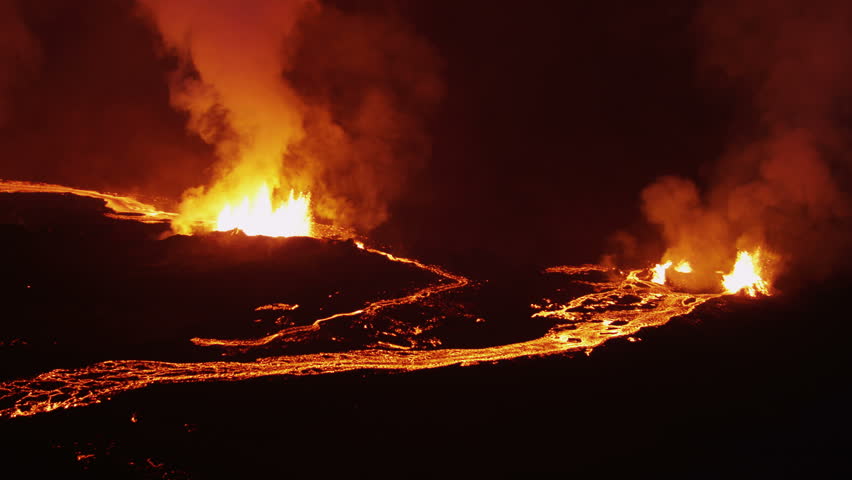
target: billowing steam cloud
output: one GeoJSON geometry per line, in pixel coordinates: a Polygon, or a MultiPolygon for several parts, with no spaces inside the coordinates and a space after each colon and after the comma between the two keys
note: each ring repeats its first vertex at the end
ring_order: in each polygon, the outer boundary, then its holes
{"type": "MultiPolygon", "coordinates": [[[[703,48],[700,61],[703,79],[720,79],[742,98],[740,124],[719,167],[711,187],[704,194],[688,179],[665,177],[642,192],[643,209],[650,222],[660,225],[668,248],[665,259],[688,258],[706,273],[729,269],[737,248],[749,249],[762,245],[779,254],[777,268],[821,276],[838,258],[837,254],[849,239],[850,203],[846,190],[850,176],[849,111],[852,94],[852,56],[844,46],[852,45],[852,5],[842,1],[813,2],[794,0],[757,0],[751,1],[709,2],[701,12],[697,22],[703,48]]],[[[695,282],[709,284],[706,277],[695,282]]]]}
{"type": "Polygon", "coordinates": [[[246,2],[235,0],[139,0],[159,31],[166,46],[180,58],[180,68],[171,75],[172,105],[189,113],[189,128],[217,149],[218,158],[213,185],[194,188],[185,194],[181,207],[182,219],[174,225],[178,232],[191,231],[198,220],[214,218],[225,202],[252,195],[261,182],[284,196],[292,189],[312,192],[320,216],[342,223],[368,229],[386,219],[387,203],[398,191],[404,172],[429,150],[419,122],[421,116],[442,94],[437,72],[438,61],[429,47],[393,18],[356,16],[307,0],[261,0],[246,2]]]}
{"type": "Polygon", "coordinates": [[[415,35],[404,21],[390,14],[353,14],[334,8],[310,9],[300,26],[297,42],[293,44],[286,76],[305,104],[303,115],[306,137],[290,151],[286,162],[293,167],[284,171],[290,182],[315,193],[315,202],[320,214],[342,223],[368,229],[386,220],[388,201],[403,193],[405,173],[421,165],[430,152],[430,143],[423,122],[443,96],[444,86],[440,73],[441,61],[427,41],[415,35]]]}
{"type": "Polygon", "coordinates": [[[13,0],[0,0],[0,128],[8,121],[8,98],[18,83],[33,73],[39,59],[39,49],[37,41],[24,23],[13,0]]]}

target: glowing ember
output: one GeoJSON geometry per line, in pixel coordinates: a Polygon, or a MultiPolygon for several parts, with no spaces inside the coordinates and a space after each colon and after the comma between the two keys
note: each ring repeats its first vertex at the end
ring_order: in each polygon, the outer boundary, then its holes
{"type": "Polygon", "coordinates": [[[733,294],[743,291],[750,296],[756,296],[758,293],[766,295],[770,295],[770,288],[768,282],[761,277],[761,252],[759,249],[751,253],[739,250],[735,264],[731,273],[723,276],[722,282],[726,293],[733,294]]]}
{"type": "Polygon", "coordinates": [[[236,207],[226,204],[218,216],[215,231],[227,231],[238,229],[249,235],[261,235],[274,237],[289,236],[310,236],[312,232],[312,218],[310,210],[310,194],[301,193],[297,195],[291,190],[288,200],[276,208],[273,208],[272,195],[267,185],[263,184],[258,190],[253,199],[245,197],[240,205],[236,207]]]}
{"type": "Polygon", "coordinates": [[[672,262],[670,261],[663,264],[657,264],[652,268],[653,274],[651,281],[658,284],[663,285],[666,283],[666,270],[672,266],[672,262]]]}
{"type": "Polygon", "coordinates": [[[682,273],[690,273],[693,271],[691,266],[689,262],[687,261],[682,261],[673,269],[677,272],[682,273]]]}

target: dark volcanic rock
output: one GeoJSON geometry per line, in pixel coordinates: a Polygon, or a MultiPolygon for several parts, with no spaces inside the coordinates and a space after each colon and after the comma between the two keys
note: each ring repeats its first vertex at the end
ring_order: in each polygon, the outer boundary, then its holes
{"type": "MultiPolygon", "coordinates": [[[[848,292],[852,279],[838,278],[792,295],[755,300],[734,296],[713,300],[664,326],[640,331],[635,337],[615,339],[592,352],[467,367],[454,367],[392,375],[360,372],[299,378],[263,378],[242,382],[161,385],[124,394],[104,404],[24,418],[0,420],[0,433],[7,441],[0,453],[5,465],[24,465],[32,476],[62,478],[273,478],[303,472],[315,477],[331,473],[348,477],[527,477],[532,471],[638,477],[719,478],[742,472],[756,477],[843,478],[848,476],[850,330],[848,292]]],[[[330,310],[339,311],[434,279],[420,271],[365,253],[351,244],[310,239],[266,239],[227,234],[157,240],[165,227],[107,220],[49,227],[26,221],[0,227],[0,246],[3,250],[1,360],[6,377],[113,357],[208,358],[212,353],[187,347],[188,336],[251,336],[268,331],[279,313],[252,310],[263,303],[283,302],[301,305],[284,322],[300,325],[330,310]]],[[[538,286],[564,300],[575,293],[559,290],[561,282],[545,276],[538,285],[517,272],[459,295],[457,310],[447,313],[436,304],[397,310],[399,316],[428,326],[434,314],[459,316],[462,324],[437,323],[430,331],[453,330],[442,337],[471,339],[481,334],[503,340],[527,336],[537,328],[518,324],[516,316],[529,314],[524,302],[511,302],[513,294],[525,301],[538,286]],[[476,322],[483,310],[490,321],[476,322]]],[[[329,330],[358,346],[378,339],[355,331],[378,331],[390,343],[414,338],[391,316],[332,325],[329,330]]]]}
{"type": "Polygon", "coordinates": [[[75,367],[102,360],[134,358],[179,361],[219,359],[221,351],[196,347],[189,342],[191,337],[236,338],[262,337],[286,326],[304,325],[334,313],[358,309],[370,301],[402,294],[440,280],[431,273],[363,251],[350,242],[303,238],[250,237],[237,233],[216,233],[192,237],[174,236],[163,239],[169,227],[106,218],[100,201],[63,195],[39,194],[2,194],[0,217],[10,223],[0,224],[0,251],[4,252],[0,294],[4,320],[0,334],[0,377],[5,379],[33,374],[55,368],[75,367]],[[257,307],[277,303],[300,305],[293,312],[255,311],[257,307]]]}

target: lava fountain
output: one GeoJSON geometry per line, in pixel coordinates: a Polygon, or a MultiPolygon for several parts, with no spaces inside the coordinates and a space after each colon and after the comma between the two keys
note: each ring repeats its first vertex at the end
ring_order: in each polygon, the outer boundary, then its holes
{"type": "Polygon", "coordinates": [[[723,276],[722,282],[726,293],[731,294],[743,292],[747,295],[754,297],[758,294],[769,295],[771,291],[769,282],[763,278],[763,273],[762,254],[760,249],[756,249],[753,253],[745,251],[739,251],[732,272],[723,276]]]}
{"type": "Polygon", "coordinates": [[[262,235],[275,237],[288,236],[311,236],[313,224],[310,202],[311,198],[310,193],[296,193],[291,189],[288,199],[274,208],[272,193],[265,182],[258,189],[253,198],[245,196],[240,204],[235,206],[227,202],[217,217],[215,231],[227,231],[238,229],[248,235],[262,235]]]}

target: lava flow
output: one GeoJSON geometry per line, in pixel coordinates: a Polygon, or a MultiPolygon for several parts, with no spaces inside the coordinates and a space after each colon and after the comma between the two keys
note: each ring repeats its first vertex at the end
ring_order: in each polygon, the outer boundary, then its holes
{"type": "MultiPolygon", "coordinates": [[[[637,270],[624,275],[599,266],[591,265],[580,267],[559,267],[548,269],[547,274],[567,274],[567,281],[574,280],[582,284],[593,283],[596,291],[564,303],[548,303],[534,306],[534,317],[553,319],[557,323],[544,336],[528,341],[482,348],[449,348],[430,350],[367,349],[339,352],[268,357],[252,362],[212,362],[178,363],[143,360],[119,360],[102,362],[79,369],[58,369],[27,379],[14,380],[0,385],[0,402],[5,403],[0,416],[24,416],[99,403],[120,393],[159,384],[219,381],[235,381],[274,375],[304,376],[359,370],[411,371],[457,365],[465,366],[525,357],[550,355],[593,348],[616,336],[630,335],[645,327],[662,325],[675,316],[688,314],[697,306],[718,295],[697,295],[675,292],[666,287],[642,281],[637,270]],[[618,279],[589,282],[582,278],[590,274],[616,275],[618,279]]],[[[354,315],[376,315],[384,308],[406,302],[414,302],[428,295],[437,295],[468,284],[467,278],[453,275],[454,282],[426,288],[404,298],[375,302],[361,310],[339,314],[318,320],[308,328],[319,329],[324,322],[354,315]]],[[[291,330],[254,342],[232,341],[195,341],[211,345],[246,348],[299,332],[291,330]]],[[[397,258],[383,252],[375,251],[395,261],[409,262],[421,268],[441,270],[413,260],[397,258]]]]}
{"type": "Polygon", "coordinates": [[[44,193],[71,194],[84,197],[100,199],[106,201],[106,206],[112,210],[107,216],[114,218],[140,221],[146,223],[155,223],[168,222],[175,218],[177,214],[161,211],[151,205],[143,203],[132,197],[74,188],[60,185],[19,181],[8,181],[0,179],[0,193],[44,193]]]}
{"type": "MultiPolygon", "coordinates": [[[[277,340],[293,340],[308,332],[319,330],[323,323],[336,319],[361,315],[375,315],[384,308],[401,305],[415,303],[429,296],[464,287],[469,284],[470,280],[463,276],[451,273],[437,266],[425,264],[416,260],[400,257],[377,249],[366,247],[362,242],[357,242],[357,246],[361,249],[371,253],[383,256],[390,261],[412,265],[422,270],[428,271],[449,282],[427,286],[410,294],[400,297],[375,301],[360,309],[352,311],[338,313],[318,319],[306,326],[291,327],[257,339],[220,339],[194,338],[190,340],[197,345],[204,346],[239,347],[256,347],[268,344],[277,340]]],[[[257,309],[270,309],[270,304],[257,309]]]]}
{"type": "MultiPolygon", "coordinates": [[[[543,272],[545,276],[560,275],[560,285],[575,285],[588,293],[556,300],[546,297],[531,306],[531,317],[520,321],[548,321],[551,325],[544,334],[529,340],[477,348],[366,348],[283,356],[262,355],[255,361],[166,362],[151,360],[110,360],[75,369],[57,369],[34,376],[0,383],[0,416],[10,417],[30,415],[102,402],[120,393],[159,384],[217,381],[234,381],[273,375],[315,375],[357,370],[409,371],[456,365],[469,365],[526,357],[550,355],[574,351],[588,351],[614,337],[631,335],[643,328],[665,324],[673,317],[690,313],[698,306],[722,293],[695,294],[678,291],[653,279],[645,280],[658,270],[641,270],[623,272],[596,265],[553,267],[543,272]]],[[[402,257],[356,242],[356,246],[366,252],[431,273],[438,280],[404,295],[371,301],[361,308],[325,316],[307,325],[285,328],[271,335],[253,339],[191,338],[196,345],[244,352],[259,349],[276,341],[297,342],[333,323],[354,319],[376,318],[404,305],[418,305],[428,298],[434,303],[446,306],[456,305],[453,294],[476,284],[468,278],[416,260],[402,257]]],[[[78,193],[76,189],[6,182],[3,191],[39,191],[78,193]]],[[[115,202],[119,207],[137,204],[124,198],[82,191],[84,195],[115,202]]],[[[255,310],[296,309],[292,304],[279,303],[275,305],[258,306],[255,310]]],[[[171,218],[169,213],[155,212],[162,221],[171,218]]],[[[136,216],[125,217],[145,221],[155,216],[136,216]]],[[[458,321],[449,315],[446,322],[458,321]]]]}

